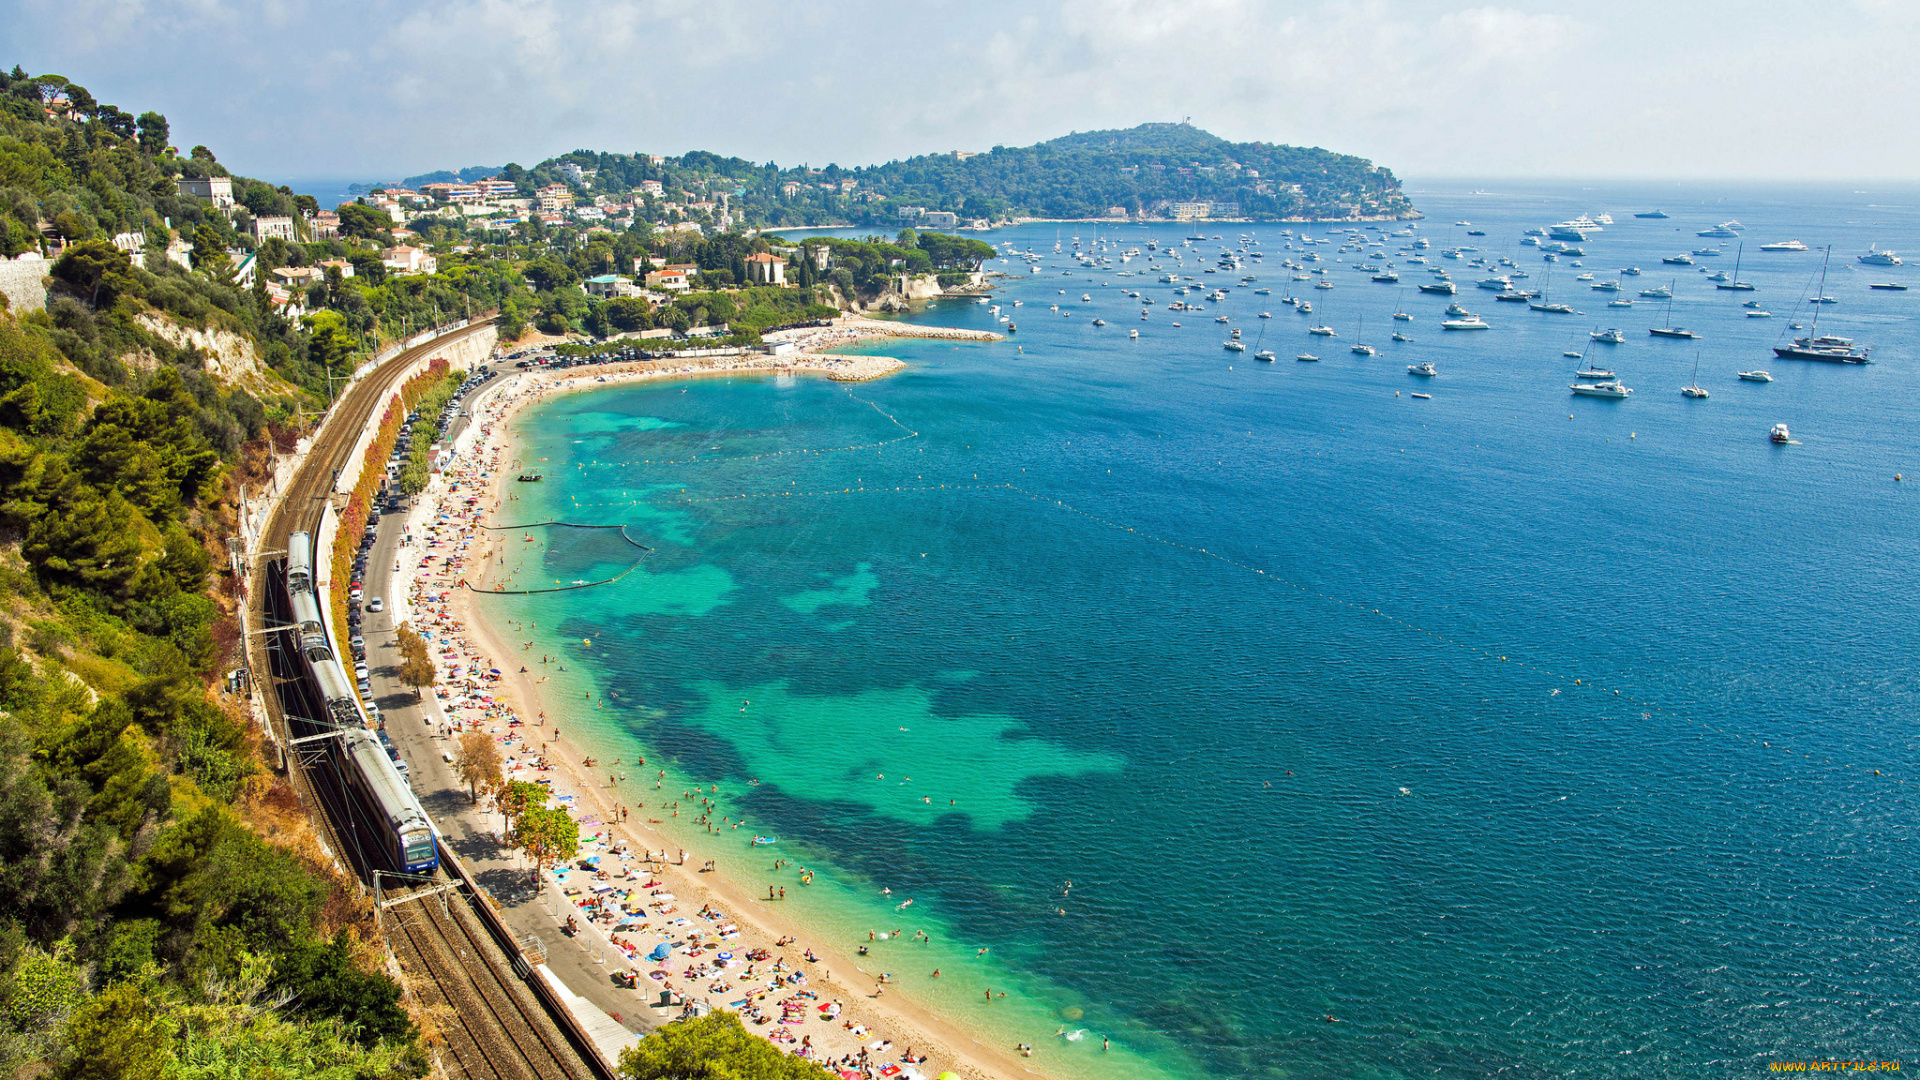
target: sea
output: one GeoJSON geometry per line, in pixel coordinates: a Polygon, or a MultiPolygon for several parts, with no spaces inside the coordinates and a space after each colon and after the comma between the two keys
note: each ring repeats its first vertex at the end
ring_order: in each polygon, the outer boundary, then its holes
{"type": "Polygon", "coordinates": [[[520,415],[517,471],[540,471],[502,514],[532,528],[510,572],[521,589],[623,578],[587,589],[480,600],[529,629],[558,723],[623,770],[622,793],[697,859],[708,859],[839,950],[870,949],[847,982],[880,975],[989,1044],[1033,1044],[1035,1069],[1072,1078],[1746,1077],[1780,1062],[1916,1062],[1920,968],[1915,547],[1920,525],[1920,293],[1868,289],[1920,275],[1856,261],[1873,247],[1920,250],[1920,189],[1450,181],[1408,185],[1423,220],[1361,228],[1225,222],[1032,224],[976,234],[1003,252],[991,298],[937,301],[902,322],[1007,332],[996,344],[901,338],[863,346],[908,363],[896,376],[853,386],[811,377],[713,377],[622,386],[548,399],[520,415]],[[1867,366],[1774,359],[1769,346],[1811,328],[1825,264],[1818,328],[1871,346],[1867,366]],[[1529,229],[1603,212],[1613,221],[1555,263],[1520,241],[1529,229]],[[1476,281],[1514,273],[1576,314],[1495,301],[1476,281]],[[1609,368],[1634,392],[1624,401],[1572,396],[1583,363],[1609,368]],[[1449,300],[1485,317],[1491,330],[1443,331],[1449,300]],[[1707,276],[1736,262],[1754,292],[1720,291],[1707,276]],[[698,798],[716,800],[717,833],[692,823],[698,798]],[[1416,291],[1448,270],[1456,297],[1416,291]],[[1360,266],[1391,266],[1399,284],[1374,283],[1360,266]],[[1738,239],[1695,235],[1733,220],[1738,239]]]}

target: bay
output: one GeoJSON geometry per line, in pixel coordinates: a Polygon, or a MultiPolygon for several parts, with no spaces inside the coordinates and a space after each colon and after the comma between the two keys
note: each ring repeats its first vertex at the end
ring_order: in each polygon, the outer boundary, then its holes
{"type": "MultiPolygon", "coordinates": [[[[996,1039],[1036,1043],[1039,1068],[1085,1076],[1735,1075],[1777,1059],[1897,1058],[1914,1042],[1915,706],[1913,295],[1866,289],[1905,270],[1857,265],[1871,243],[1904,251],[1919,233],[1920,191],[1436,183],[1410,185],[1429,250],[1492,330],[1452,334],[1389,235],[1400,287],[1351,269],[1370,255],[1317,244],[1332,289],[1292,280],[1287,244],[1327,226],[1034,224],[985,234],[996,245],[1043,251],[1038,275],[1016,260],[995,298],[1019,330],[997,345],[895,339],[871,346],[911,366],[876,384],[716,378],[615,388],[545,401],[520,418],[521,455],[557,482],[521,489],[524,519],[620,524],[656,552],[616,586],[498,602],[568,660],[573,727],[670,770],[657,791],[636,772],[631,797],[661,804],[702,782],[748,827],[700,843],[747,884],[776,881],[747,839],[762,832],[821,878],[795,893],[795,914],[848,947],[875,926],[932,932],[932,947],[889,941],[874,957],[918,998],[996,1039]],[[1523,230],[1603,210],[1616,221],[1551,268],[1552,293],[1584,313],[1559,317],[1492,300],[1468,259],[1509,256],[1537,290],[1549,271],[1523,230]],[[1871,343],[1875,363],[1857,368],[1772,359],[1768,348],[1808,307],[1821,253],[1758,253],[1759,242],[1835,245],[1820,327],[1871,343]],[[1729,218],[1745,223],[1744,295],[1660,258],[1723,243],[1694,233],[1729,218]],[[1610,310],[1581,273],[1632,290],[1674,282],[1671,321],[1701,333],[1697,343],[1650,338],[1665,302],[1610,310]],[[1569,396],[1590,332],[1611,325],[1628,340],[1588,352],[1636,390],[1627,402],[1569,396]],[[1174,312],[1147,241],[1182,251],[1181,272],[1230,293],[1203,312],[1174,312]],[[1203,273],[1245,233],[1266,256],[1236,272],[1203,273]],[[1221,348],[1233,326],[1281,356],[1270,365],[1221,348]],[[1065,254],[1104,239],[1111,265],[1088,271],[1065,254]],[[1682,397],[1697,362],[1708,400],[1682,397]],[[1290,293],[1314,302],[1311,319],[1279,302],[1290,293]],[[1768,443],[1772,424],[1789,423],[1795,444],[1768,443]]],[[[628,556],[594,533],[531,544],[522,573],[588,580],[628,556]]],[[[908,321],[993,329],[989,305],[943,300],[908,321]]]]}

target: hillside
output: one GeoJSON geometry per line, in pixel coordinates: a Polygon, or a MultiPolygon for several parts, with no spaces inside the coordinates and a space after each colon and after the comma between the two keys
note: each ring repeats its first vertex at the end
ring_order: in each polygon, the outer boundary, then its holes
{"type": "MultiPolygon", "coordinates": [[[[559,191],[578,202],[610,202],[631,208],[633,219],[661,229],[696,224],[708,232],[753,228],[854,224],[890,231],[928,223],[925,214],[954,213],[957,221],[932,220],[934,228],[1023,217],[1084,218],[1123,215],[1142,220],[1198,216],[1282,220],[1333,220],[1418,217],[1391,171],[1363,159],[1316,148],[1229,142],[1190,125],[1161,123],[1124,130],[1077,133],[1031,146],[920,156],[870,167],[782,167],[698,150],[677,156],[576,151],[526,167],[510,163],[497,173],[532,204],[542,191],[559,191]]],[[[401,188],[479,179],[487,170],[469,168],[410,178],[401,188]]]]}
{"type": "Polygon", "coordinates": [[[291,449],[290,413],[324,401],[309,389],[353,361],[353,334],[300,323],[254,274],[268,245],[246,235],[255,216],[297,217],[303,208],[290,191],[228,175],[204,146],[179,154],[161,113],[121,111],[60,76],[27,77],[19,68],[0,76],[0,242],[8,274],[0,310],[0,773],[0,1075],[116,1078],[287,1075],[393,1077],[425,1075],[430,1059],[375,946],[370,908],[317,844],[291,789],[266,758],[244,697],[224,690],[222,676],[240,657],[236,604],[245,587],[227,559],[242,482],[260,490],[271,444],[291,449]],[[181,181],[219,176],[231,183],[238,201],[231,210],[182,194],[181,181]]]}
{"type": "Polygon", "coordinates": [[[1260,143],[1233,143],[1186,124],[1145,124],[1128,130],[1078,133],[1027,147],[996,147],[987,153],[926,155],[852,172],[863,187],[891,201],[914,200],[973,219],[998,216],[1095,217],[1119,207],[1132,216],[1171,216],[1179,203],[1208,203],[1211,215],[1265,219],[1411,216],[1414,211],[1391,172],[1360,158],[1319,149],[1260,143]]]}

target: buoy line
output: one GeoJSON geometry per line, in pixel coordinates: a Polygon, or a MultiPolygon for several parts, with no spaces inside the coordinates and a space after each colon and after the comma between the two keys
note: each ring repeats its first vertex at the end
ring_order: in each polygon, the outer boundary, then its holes
{"type": "Polygon", "coordinates": [[[576,463],[576,471],[583,471],[588,468],[620,468],[638,466],[655,466],[705,464],[759,460],[789,456],[820,455],[858,450],[875,449],[919,437],[921,433],[910,428],[871,400],[859,398],[849,391],[848,397],[867,405],[906,434],[888,439],[839,447],[772,450],[755,454],[727,455],[678,459],[643,459],[620,461],[596,461],[576,463]]]}

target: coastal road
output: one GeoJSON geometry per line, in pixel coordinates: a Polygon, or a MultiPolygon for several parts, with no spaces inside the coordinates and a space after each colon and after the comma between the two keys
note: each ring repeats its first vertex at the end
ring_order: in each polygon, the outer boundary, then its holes
{"type": "MultiPolygon", "coordinates": [[[[442,1063],[450,1075],[516,1080],[551,1077],[585,1080],[598,1074],[571,1045],[489,935],[478,930],[463,894],[441,894],[397,906],[386,919],[389,945],[407,971],[415,999],[433,1013],[444,1040],[442,1063]]],[[[259,545],[268,553],[283,547],[291,531],[316,531],[331,495],[335,475],[350,462],[353,449],[373,415],[411,365],[487,328],[484,320],[404,350],[347,389],[316,436],[309,453],[265,516],[259,545]]],[[[330,761],[309,768],[296,759],[287,763],[288,778],[324,843],[356,872],[364,871],[341,838],[350,828],[330,761]]],[[[246,639],[250,669],[269,676],[262,689],[268,720],[280,745],[307,731],[288,715],[314,715],[302,681],[278,678],[269,646],[274,635],[254,634],[246,639]]],[[[280,626],[276,591],[280,555],[255,569],[249,593],[250,627],[280,626]]]]}
{"type": "MultiPolygon", "coordinates": [[[[367,595],[386,598],[385,611],[367,615],[364,627],[371,684],[391,738],[410,767],[412,787],[449,846],[459,854],[473,876],[491,896],[516,939],[536,938],[545,947],[547,968],[573,992],[618,1021],[628,1031],[642,1034],[661,1022],[638,992],[613,985],[611,978],[617,957],[595,954],[592,934],[570,939],[560,931],[565,910],[555,914],[531,880],[525,859],[497,842],[501,818],[472,803],[447,758],[455,752],[455,740],[437,734],[438,712],[398,679],[400,659],[395,633],[395,560],[419,560],[421,547],[401,543],[407,511],[382,515],[364,579],[367,595]]],[[[466,429],[468,408],[484,396],[515,381],[510,374],[475,389],[446,438],[451,441],[466,429]]]]}

